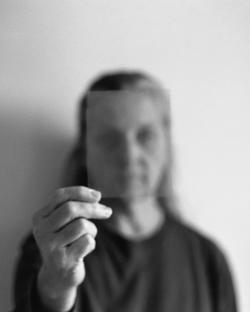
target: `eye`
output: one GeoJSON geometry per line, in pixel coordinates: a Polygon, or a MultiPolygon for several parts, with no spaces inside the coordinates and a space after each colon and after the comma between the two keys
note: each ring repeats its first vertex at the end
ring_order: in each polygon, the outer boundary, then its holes
{"type": "Polygon", "coordinates": [[[138,141],[141,143],[146,145],[154,142],[156,138],[156,131],[150,127],[145,127],[141,129],[140,129],[138,133],[138,141]]]}

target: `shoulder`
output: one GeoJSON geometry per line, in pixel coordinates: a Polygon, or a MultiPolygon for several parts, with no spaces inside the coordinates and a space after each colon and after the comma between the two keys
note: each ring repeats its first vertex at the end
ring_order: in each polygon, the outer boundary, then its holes
{"type": "Polygon", "coordinates": [[[169,233],[174,241],[174,243],[179,245],[179,249],[181,249],[180,255],[189,259],[193,269],[198,275],[202,275],[209,286],[215,307],[216,305],[219,311],[235,312],[237,310],[233,278],[228,260],[223,249],[216,241],[192,226],[180,220],[172,218],[169,223],[169,233]]]}
{"type": "Polygon", "coordinates": [[[21,249],[24,250],[29,250],[38,251],[38,247],[36,243],[35,239],[32,233],[33,232],[30,232],[28,233],[22,238],[21,243],[21,249]]]}
{"type": "Polygon", "coordinates": [[[216,241],[207,234],[203,233],[193,226],[181,220],[175,219],[177,218],[172,218],[170,222],[171,231],[173,236],[179,241],[183,244],[194,254],[198,254],[206,261],[208,265],[219,266],[227,266],[227,262],[224,250],[222,248],[216,241]]]}
{"type": "Polygon", "coordinates": [[[25,262],[29,263],[29,266],[39,267],[41,263],[41,257],[39,249],[32,233],[30,232],[24,236],[21,241],[20,246],[19,260],[19,264],[21,264],[25,262]]]}
{"type": "Polygon", "coordinates": [[[27,298],[33,281],[41,265],[41,258],[38,247],[32,234],[28,233],[22,240],[20,246],[20,251],[15,265],[13,279],[13,291],[15,303],[18,304],[27,298]]]}

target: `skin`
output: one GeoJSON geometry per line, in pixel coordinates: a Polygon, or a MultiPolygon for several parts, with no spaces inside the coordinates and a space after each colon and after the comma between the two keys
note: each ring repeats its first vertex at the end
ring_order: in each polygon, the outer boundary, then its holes
{"type": "Polygon", "coordinates": [[[107,223],[117,231],[132,239],[142,238],[150,235],[158,229],[163,219],[163,213],[157,202],[157,188],[161,174],[168,162],[166,131],[163,125],[162,118],[159,108],[151,97],[134,92],[118,92],[104,95],[93,94],[87,116],[87,164],[90,188],[82,187],[70,187],[56,190],[49,199],[48,204],[34,215],[33,222],[33,232],[42,256],[42,264],[37,281],[37,286],[40,297],[45,306],[55,311],[65,312],[70,310],[73,306],[76,298],[77,287],[84,281],[85,275],[84,258],[95,249],[95,238],[97,234],[97,229],[92,219],[108,219],[113,212],[110,208],[100,203],[102,193],[104,203],[110,204],[114,210],[114,216],[107,223]],[[91,189],[100,190],[94,194],[91,189]]]}
{"type": "Polygon", "coordinates": [[[155,196],[156,190],[162,171],[167,164],[167,157],[166,134],[162,122],[161,111],[156,103],[149,97],[140,92],[124,91],[118,91],[114,92],[103,92],[95,94],[90,99],[90,106],[87,113],[87,165],[90,185],[101,191],[103,197],[123,198],[127,201],[131,201],[140,200],[145,197],[151,196],[155,196]]]}
{"type": "Polygon", "coordinates": [[[69,187],[59,189],[54,192],[49,200],[47,205],[34,214],[33,221],[33,233],[41,253],[42,259],[42,266],[39,272],[37,282],[37,288],[41,299],[45,306],[54,311],[69,311],[74,304],[78,285],[81,284],[85,276],[84,258],[95,248],[95,237],[97,233],[96,225],[88,219],[106,219],[110,217],[112,213],[111,209],[98,203],[101,196],[99,192],[92,193],[89,188],[81,187],[69,187]]]}
{"type": "Polygon", "coordinates": [[[112,207],[115,212],[109,223],[115,230],[133,239],[138,239],[152,234],[163,220],[162,211],[156,200],[158,184],[163,171],[168,164],[168,148],[167,131],[163,124],[162,111],[153,98],[143,92],[130,91],[108,92],[97,92],[89,95],[89,106],[87,114],[87,165],[89,182],[90,186],[102,192],[103,201],[112,207]]]}

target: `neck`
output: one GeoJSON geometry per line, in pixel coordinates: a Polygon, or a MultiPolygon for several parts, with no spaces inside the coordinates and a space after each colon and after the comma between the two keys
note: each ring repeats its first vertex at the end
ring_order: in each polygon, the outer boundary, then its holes
{"type": "Polygon", "coordinates": [[[150,236],[154,234],[162,225],[164,221],[164,213],[162,209],[157,201],[155,197],[147,197],[142,199],[128,200],[110,200],[108,204],[112,207],[114,212],[112,218],[108,221],[108,225],[116,231],[124,236],[134,240],[142,239],[150,236]]]}

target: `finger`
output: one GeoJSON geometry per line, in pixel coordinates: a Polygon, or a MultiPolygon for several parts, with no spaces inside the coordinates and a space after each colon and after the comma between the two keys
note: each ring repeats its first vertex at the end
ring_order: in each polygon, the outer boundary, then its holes
{"type": "Polygon", "coordinates": [[[89,234],[94,238],[97,234],[97,229],[93,222],[83,218],[80,218],[73,221],[67,225],[60,231],[55,234],[55,238],[57,246],[63,247],[73,243],[76,240],[80,237],[84,235],[89,234]]]}
{"type": "Polygon", "coordinates": [[[72,256],[75,261],[78,261],[82,259],[95,249],[96,244],[95,240],[90,234],[86,234],[86,235],[80,237],[68,247],[67,248],[67,252],[72,256]]]}
{"type": "Polygon", "coordinates": [[[88,202],[92,203],[97,202],[101,199],[101,193],[98,191],[82,186],[73,186],[71,187],[61,188],[55,191],[51,196],[48,204],[43,208],[42,208],[40,212],[43,217],[47,216],[55,209],[62,204],[68,201],[77,201],[88,202]]]}
{"type": "Polygon", "coordinates": [[[110,217],[112,213],[112,209],[99,203],[86,203],[73,201],[69,201],[62,205],[52,213],[51,213],[49,217],[44,220],[46,220],[47,228],[52,231],[57,231],[67,224],[78,218],[97,219],[106,219],[110,217]]]}

